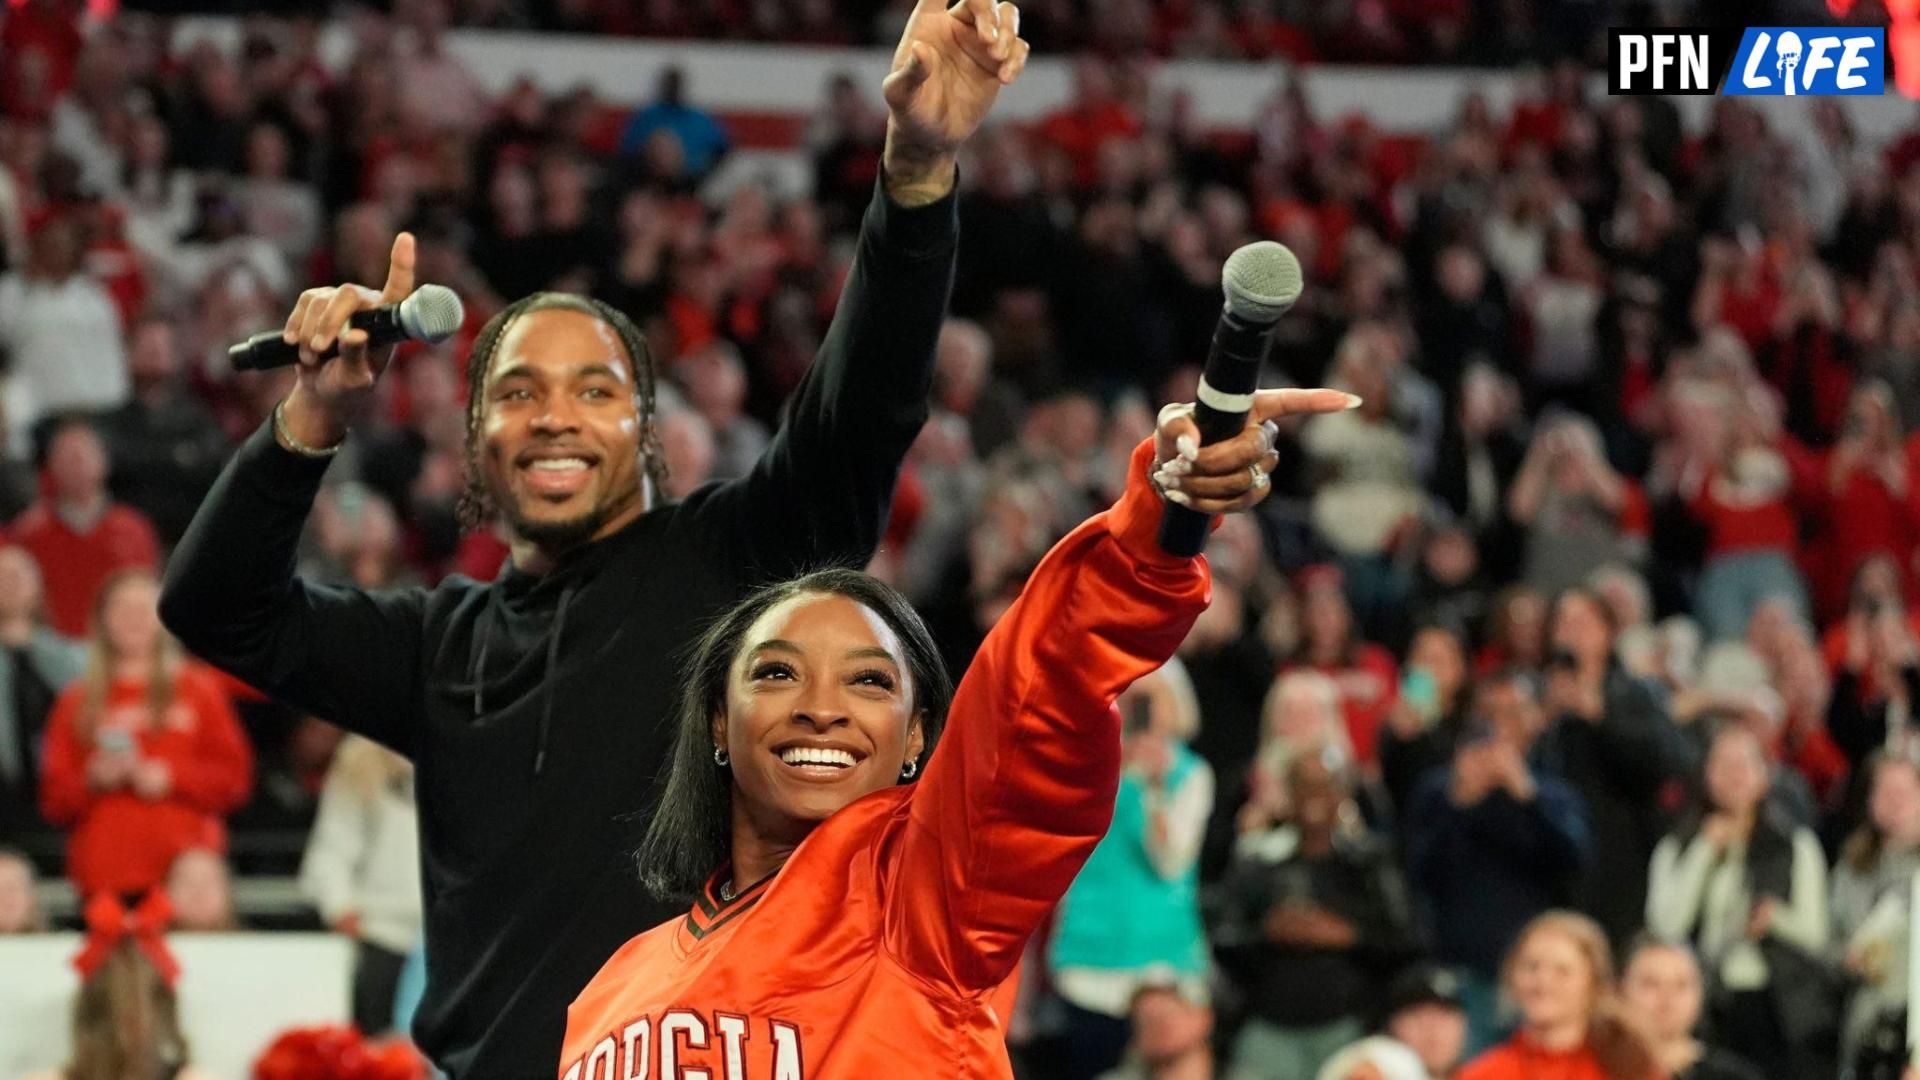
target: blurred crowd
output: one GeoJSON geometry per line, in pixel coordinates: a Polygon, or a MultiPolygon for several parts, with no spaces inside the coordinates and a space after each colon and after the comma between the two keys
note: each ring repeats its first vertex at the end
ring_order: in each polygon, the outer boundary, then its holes
{"type": "MultiPolygon", "coordinates": [[[[1234,131],[1203,130],[1175,77],[1140,59],[1262,20],[1343,58],[1338,19],[1477,27],[1482,3],[1286,4],[1186,4],[1022,5],[1034,45],[1079,48],[1070,104],[1032,124],[990,128],[962,160],[960,272],[939,351],[933,416],[909,460],[876,571],[910,594],[959,669],[1052,541],[1115,497],[1159,402],[1190,399],[1218,309],[1223,258],[1252,239],[1283,240],[1306,264],[1309,289],[1277,333],[1268,384],[1341,386],[1365,405],[1284,430],[1274,498],[1213,536],[1214,600],[1176,660],[1123,697],[1127,768],[1113,829],[1030,956],[1012,1036],[1024,1076],[1379,1078],[1469,1077],[1529,1076],[1527,1059],[1580,1058],[1581,1077],[1870,1077],[1901,1052],[1912,876],[1920,864],[1920,132],[1869,144],[1832,101],[1807,101],[1790,129],[1729,98],[1692,130],[1663,98],[1588,98],[1576,63],[1524,70],[1510,110],[1468,95],[1443,131],[1395,132],[1316,110],[1309,83],[1281,80],[1234,131]]],[[[358,942],[355,1019],[386,1029],[420,926],[409,763],[265,701],[177,650],[155,618],[155,577],[229,451],[286,391],[286,373],[234,373],[225,346],[281,322],[304,286],[380,279],[395,230],[418,234],[421,277],[460,291],[471,321],[447,347],[404,351],[317,506],[302,566],[314,578],[377,588],[496,573],[506,553],[497,530],[461,531],[463,361],[472,330],[505,301],[545,287],[592,293],[635,317],[670,380],[659,421],[674,496],[748,469],[825,331],[877,173],[885,117],[875,87],[834,79],[806,129],[812,196],[707,182],[732,151],[727,126],[677,71],[634,109],[521,83],[493,99],[443,42],[450,24],[518,25],[512,2],[404,0],[390,18],[361,14],[347,65],[320,64],[316,21],[248,20],[239,49],[170,49],[166,23],[136,13],[87,27],[67,0],[21,0],[0,23],[0,836],[0,931],[38,929],[34,875],[66,875],[84,896],[166,890],[179,927],[236,927],[230,874],[298,874],[320,920],[358,942]]],[[[867,40],[889,6],[804,4],[586,4],[531,5],[569,29],[703,34],[706,15],[784,39],[867,40]]],[[[1504,3],[1535,26],[1568,5],[1504,3]]]]}
{"type": "MultiPolygon", "coordinates": [[[[1343,63],[1510,65],[1545,55],[1576,53],[1605,56],[1607,27],[1657,22],[1669,25],[1697,25],[1730,15],[1701,0],[1340,0],[1317,3],[1294,0],[1035,0],[1021,4],[1023,33],[1041,56],[1088,51],[1114,56],[1145,54],[1176,59],[1321,61],[1343,63]]],[[[823,45],[893,45],[912,0],[708,0],[699,4],[667,0],[457,0],[454,18],[460,25],[489,29],[529,29],[670,39],[742,40],[823,45]]],[[[1736,13],[1748,25],[1821,22],[1853,5],[1809,0],[1752,0],[1736,13]]],[[[1886,23],[1887,4],[1870,0],[1850,16],[1867,25],[1886,23]]]]}

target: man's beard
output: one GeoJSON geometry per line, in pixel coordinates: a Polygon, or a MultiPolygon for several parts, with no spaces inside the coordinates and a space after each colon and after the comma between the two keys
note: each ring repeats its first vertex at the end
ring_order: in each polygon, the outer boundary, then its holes
{"type": "Polygon", "coordinates": [[[510,527],[517,536],[551,552],[570,550],[591,541],[605,523],[608,516],[606,508],[598,505],[573,518],[557,521],[533,521],[525,519],[516,505],[510,503],[506,515],[510,527]]]}

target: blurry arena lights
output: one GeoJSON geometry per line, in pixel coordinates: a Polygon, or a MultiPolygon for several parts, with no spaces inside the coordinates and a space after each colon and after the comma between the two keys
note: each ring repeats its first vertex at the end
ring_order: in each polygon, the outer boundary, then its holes
{"type": "MultiPolygon", "coordinates": [[[[1920,0],[1883,0],[1891,21],[1887,33],[1888,47],[1894,61],[1893,67],[1896,84],[1901,94],[1909,98],[1920,98],[1920,0]]],[[[1826,0],[1829,11],[1837,18],[1849,15],[1857,0],[1826,0]]]]}

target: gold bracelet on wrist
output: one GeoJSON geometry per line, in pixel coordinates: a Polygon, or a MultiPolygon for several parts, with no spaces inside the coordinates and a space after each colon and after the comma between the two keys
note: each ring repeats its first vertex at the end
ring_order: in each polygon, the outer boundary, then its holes
{"type": "Polygon", "coordinates": [[[273,430],[279,442],[285,447],[295,453],[305,457],[319,459],[329,458],[338,454],[346,444],[344,438],[328,447],[311,447],[294,438],[284,423],[283,410],[286,403],[284,399],[276,404],[272,412],[273,430]]]}

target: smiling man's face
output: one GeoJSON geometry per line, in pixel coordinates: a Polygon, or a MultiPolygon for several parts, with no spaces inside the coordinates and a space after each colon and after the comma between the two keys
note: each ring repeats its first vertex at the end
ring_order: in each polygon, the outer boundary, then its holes
{"type": "Polygon", "coordinates": [[[517,536],[553,554],[608,534],[630,521],[643,507],[640,465],[642,423],[631,362],[615,329],[589,314],[567,309],[542,309],[516,318],[503,336],[484,383],[480,431],[482,442],[481,467],[486,490],[517,536]]]}

